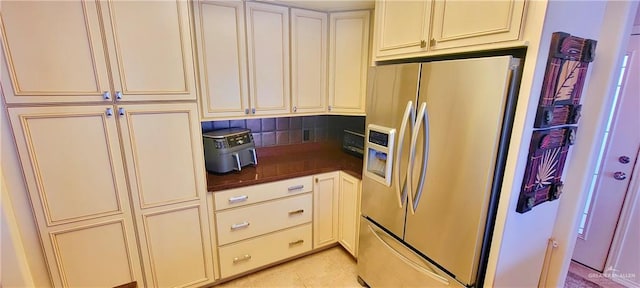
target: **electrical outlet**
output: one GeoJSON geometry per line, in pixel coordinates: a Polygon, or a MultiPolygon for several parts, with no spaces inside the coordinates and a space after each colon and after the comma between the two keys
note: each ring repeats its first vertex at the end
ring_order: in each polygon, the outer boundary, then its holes
{"type": "Polygon", "coordinates": [[[308,129],[304,129],[303,132],[303,141],[309,141],[310,137],[310,131],[308,129]]]}

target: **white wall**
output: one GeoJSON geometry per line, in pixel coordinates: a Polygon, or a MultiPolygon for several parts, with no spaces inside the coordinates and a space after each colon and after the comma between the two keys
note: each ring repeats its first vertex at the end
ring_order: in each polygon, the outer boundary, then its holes
{"type": "MultiPolygon", "coordinates": [[[[27,283],[33,283],[35,287],[50,287],[51,283],[43,255],[35,222],[32,212],[28,195],[21,171],[21,165],[18,159],[17,151],[6,112],[6,107],[1,99],[2,105],[0,112],[0,147],[1,173],[3,177],[2,190],[2,200],[3,214],[7,215],[8,220],[15,219],[15,229],[11,230],[11,235],[5,235],[3,231],[12,225],[7,221],[7,227],[3,226],[2,237],[8,243],[2,243],[2,267],[4,273],[7,265],[23,265],[19,263],[10,262],[13,258],[4,259],[6,254],[15,253],[16,260],[24,257],[30,273],[22,274],[33,279],[15,280],[16,282],[23,281],[27,283]],[[22,241],[21,245],[9,242],[18,240],[22,241]],[[18,247],[13,251],[4,251],[10,247],[18,247]]],[[[7,280],[4,274],[3,281],[7,280]]]]}
{"type": "MultiPolygon", "coordinates": [[[[516,118],[499,208],[485,286],[504,287],[537,287],[542,270],[548,239],[552,237],[560,239],[560,246],[554,253],[551,264],[548,286],[562,287],[571,255],[567,251],[575,241],[575,236],[561,234],[577,234],[573,219],[577,219],[578,208],[585,186],[584,172],[591,166],[594,144],[594,133],[600,128],[596,124],[601,122],[602,97],[589,92],[597,70],[597,78],[607,78],[611,73],[609,66],[599,63],[613,57],[609,54],[618,54],[617,49],[610,51],[602,51],[608,44],[618,48],[620,43],[601,43],[610,39],[603,39],[603,29],[606,7],[611,3],[604,1],[548,1],[545,13],[536,10],[540,1],[530,1],[526,22],[529,26],[544,17],[541,34],[535,34],[539,31],[525,31],[525,39],[529,44],[516,118]],[[552,32],[559,31],[569,33],[574,36],[599,40],[596,53],[596,61],[591,64],[583,93],[583,116],[579,123],[578,138],[569,155],[565,168],[565,179],[564,193],[559,200],[542,204],[523,215],[515,211],[526,163],[529,143],[546,65],[552,32]],[[570,225],[556,225],[559,220],[572,224],[570,225]],[[565,206],[577,206],[569,208],[565,206]]],[[[617,19],[607,17],[608,24],[626,21],[618,15],[617,19]]]]}
{"type": "Polygon", "coordinates": [[[2,287],[34,287],[33,278],[26,259],[26,252],[22,243],[18,230],[14,212],[8,201],[8,193],[4,183],[3,176],[0,174],[0,202],[2,202],[0,206],[0,233],[1,237],[0,244],[1,249],[0,258],[0,281],[2,287]]]}
{"type": "Polygon", "coordinates": [[[577,144],[573,149],[572,161],[568,164],[570,168],[566,175],[565,187],[574,187],[563,196],[559,207],[557,220],[554,225],[553,236],[558,240],[559,246],[550,259],[549,274],[549,285],[562,286],[565,280],[575,244],[580,216],[584,208],[588,189],[597,160],[597,152],[601,148],[607,117],[612,106],[615,84],[618,79],[623,55],[626,50],[627,44],[638,3],[637,1],[607,1],[603,14],[604,20],[598,29],[593,31],[598,33],[598,43],[595,60],[591,66],[592,73],[588,88],[583,93],[583,101],[582,118],[580,122],[577,144]]]}

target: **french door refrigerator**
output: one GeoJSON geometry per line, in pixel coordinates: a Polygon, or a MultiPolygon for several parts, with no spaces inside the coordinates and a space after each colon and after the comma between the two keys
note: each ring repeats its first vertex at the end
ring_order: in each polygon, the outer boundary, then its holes
{"type": "Polygon", "coordinates": [[[510,56],[491,57],[377,66],[371,69],[367,107],[364,169],[362,192],[358,269],[358,279],[371,287],[474,287],[482,284],[499,190],[501,185],[519,80],[519,60],[510,56]]]}

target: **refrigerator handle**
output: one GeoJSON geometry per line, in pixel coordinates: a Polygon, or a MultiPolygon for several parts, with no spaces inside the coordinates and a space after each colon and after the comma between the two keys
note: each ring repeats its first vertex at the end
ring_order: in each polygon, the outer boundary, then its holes
{"type": "Polygon", "coordinates": [[[405,177],[401,190],[400,171],[400,161],[402,153],[404,143],[404,136],[406,132],[407,127],[407,123],[411,123],[410,132],[414,131],[413,130],[413,126],[415,117],[415,112],[413,108],[413,101],[408,101],[407,105],[404,112],[400,129],[398,136],[398,141],[397,145],[396,154],[394,158],[393,176],[393,180],[396,189],[395,189],[398,202],[400,209],[403,205],[403,200],[406,196],[406,191],[411,189],[410,183],[407,182],[405,177]],[[409,184],[409,187],[406,185],[409,184]]]}
{"type": "MultiPolygon", "coordinates": [[[[425,122],[422,124],[423,130],[423,136],[424,140],[423,145],[423,153],[421,169],[421,174],[416,192],[414,198],[413,204],[414,206],[413,208],[416,212],[420,201],[422,194],[426,177],[427,166],[429,153],[429,120],[428,111],[426,108],[426,102],[423,102],[423,106],[425,107],[425,112],[422,117],[418,121],[422,120],[425,122]]],[[[416,130],[420,129],[419,125],[416,130]]]]}
{"type": "MultiPolygon", "coordinates": [[[[412,215],[415,215],[415,210],[413,194],[412,179],[413,172],[412,172],[415,167],[416,147],[419,132],[420,128],[423,124],[424,121],[422,120],[426,118],[426,102],[423,102],[420,106],[419,112],[418,112],[414,128],[411,139],[410,147],[411,147],[409,159],[409,168],[407,174],[407,182],[411,184],[408,186],[412,189],[409,189],[408,202],[409,209],[412,215]]],[[[420,183],[425,183],[421,180],[424,178],[424,173],[421,177],[420,183]]],[[[423,166],[426,162],[426,159],[427,158],[423,157],[423,166]]],[[[419,190],[417,193],[421,193],[419,190]]],[[[425,172],[425,169],[422,171],[425,172]]]]}

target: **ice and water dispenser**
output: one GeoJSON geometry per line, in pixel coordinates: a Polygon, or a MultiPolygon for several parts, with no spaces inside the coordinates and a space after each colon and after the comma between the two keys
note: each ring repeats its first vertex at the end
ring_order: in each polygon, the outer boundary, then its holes
{"type": "Polygon", "coordinates": [[[366,139],[366,151],[364,156],[365,166],[365,175],[370,178],[379,182],[387,186],[391,186],[391,181],[395,135],[396,129],[370,124],[367,126],[366,139]]]}

